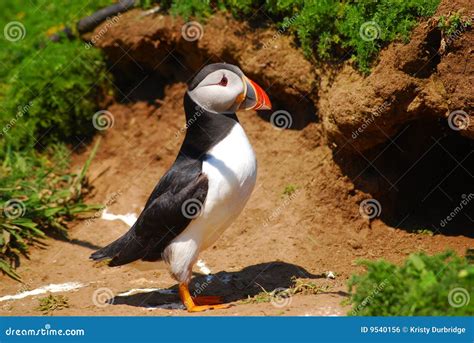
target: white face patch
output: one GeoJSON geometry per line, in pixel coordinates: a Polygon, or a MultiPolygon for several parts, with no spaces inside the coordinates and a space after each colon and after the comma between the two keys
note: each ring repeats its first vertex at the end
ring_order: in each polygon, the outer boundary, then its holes
{"type": "Polygon", "coordinates": [[[218,113],[222,113],[235,112],[239,104],[236,104],[237,97],[244,92],[244,83],[241,77],[230,70],[225,69],[221,69],[211,73],[204,78],[193,90],[188,92],[191,98],[201,107],[211,112],[218,113]]]}

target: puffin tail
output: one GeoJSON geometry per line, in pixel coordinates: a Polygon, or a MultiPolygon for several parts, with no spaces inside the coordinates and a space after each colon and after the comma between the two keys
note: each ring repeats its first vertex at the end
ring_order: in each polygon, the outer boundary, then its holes
{"type": "Polygon", "coordinates": [[[126,264],[142,258],[146,255],[146,245],[141,243],[136,236],[132,227],[127,233],[115,241],[91,254],[89,258],[95,261],[100,261],[110,259],[109,266],[118,266],[126,264]]]}

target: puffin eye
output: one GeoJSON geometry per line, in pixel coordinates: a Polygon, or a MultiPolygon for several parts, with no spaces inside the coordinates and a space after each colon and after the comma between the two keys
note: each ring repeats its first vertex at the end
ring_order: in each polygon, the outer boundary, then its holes
{"type": "Polygon", "coordinates": [[[219,83],[220,86],[225,86],[223,87],[227,86],[228,80],[226,76],[224,75],[219,83]]]}

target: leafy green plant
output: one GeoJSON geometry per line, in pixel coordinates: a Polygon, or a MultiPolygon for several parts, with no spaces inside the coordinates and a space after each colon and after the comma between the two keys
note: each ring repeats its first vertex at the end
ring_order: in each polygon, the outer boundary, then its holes
{"type": "Polygon", "coordinates": [[[40,147],[61,141],[69,141],[78,144],[74,137],[81,139],[92,135],[95,131],[92,122],[92,116],[97,110],[97,104],[101,86],[105,79],[105,66],[97,49],[85,49],[83,45],[78,42],[69,42],[62,44],[50,44],[41,52],[41,58],[32,61],[28,60],[24,61],[17,66],[8,80],[8,89],[0,104],[11,116],[5,115],[1,117],[0,126],[6,127],[8,122],[12,122],[12,117],[17,119],[9,129],[4,132],[3,149],[7,144],[12,146],[15,150],[36,145],[40,147]]]}
{"type": "Polygon", "coordinates": [[[101,90],[106,84],[106,72],[105,63],[100,51],[88,48],[75,34],[75,24],[81,17],[89,14],[102,6],[110,4],[111,0],[97,1],[88,6],[73,2],[66,5],[61,1],[38,0],[27,2],[8,0],[2,2],[2,11],[0,11],[0,26],[4,28],[4,34],[0,40],[0,59],[2,63],[0,70],[0,157],[4,155],[6,146],[18,149],[35,145],[41,148],[53,142],[66,141],[73,141],[77,144],[76,136],[80,138],[90,136],[93,132],[91,117],[97,110],[97,101],[101,94],[101,90]],[[70,30],[69,35],[63,31],[67,26],[70,30]],[[56,37],[53,42],[52,36],[56,37]]]}
{"type": "Polygon", "coordinates": [[[52,234],[67,238],[66,224],[79,215],[100,209],[100,205],[87,205],[83,203],[83,198],[87,185],[85,174],[99,145],[95,146],[89,159],[79,174],[67,173],[65,169],[69,162],[69,153],[64,145],[50,146],[46,154],[42,154],[32,151],[28,154],[11,151],[8,152],[4,161],[0,168],[0,207],[2,212],[0,219],[0,270],[16,280],[21,280],[12,267],[21,255],[28,256],[28,245],[40,243],[40,239],[44,238],[46,234],[52,234]]]}
{"type": "Polygon", "coordinates": [[[351,293],[352,311],[348,314],[366,316],[401,316],[474,315],[474,301],[473,297],[474,285],[474,266],[469,264],[467,260],[458,256],[452,252],[447,252],[434,256],[429,256],[423,253],[411,255],[401,267],[383,260],[375,261],[363,261],[359,263],[367,268],[366,274],[352,276],[349,282],[349,289],[351,293]]]}
{"type": "Polygon", "coordinates": [[[461,12],[456,12],[448,17],[444,16],[440,16],[438,22],[438,26],[441,30],[446,36],[450,36],[456,33],[456,31],[464,27],[469,27],[473,25],[470,19],[465,19],[461,16],[461,12]]]}
{"type": "Polygon", "coordinates": [[[284,189],[282,193],[283,196],[290,196],[296,192],[297,188],[296,186],[292,184],[288,184],[284,189]]]}

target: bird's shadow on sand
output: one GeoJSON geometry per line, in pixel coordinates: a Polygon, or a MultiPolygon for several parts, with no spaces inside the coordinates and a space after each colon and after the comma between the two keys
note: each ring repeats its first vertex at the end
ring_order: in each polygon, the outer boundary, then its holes
{"type": "MultiPolygon", "coordinates": [[[[215,295],[223,297],[225,303],[246,299],[261,293],[263,289],[269,292],[279,288],[290,288],[294,283],[294,278],[315,279],[325,278],[324,275],[316,275],[309,272],[303,268],[296,265],[277,261],[279,262],[268,262],[250,266],[236,272],[220,272],[211,276],[196,274],[190,282],[190,290],[193,296],[206,295],[215,295]]],[[[167,308],[167,305],[179,303],[179,299],[177,293],[177,284],[172,287],[157,291],[127,295],[117,295],[109,302],[115,305],[127,305],[147,308],[154,307],[160,307],[167,308]]]]}

